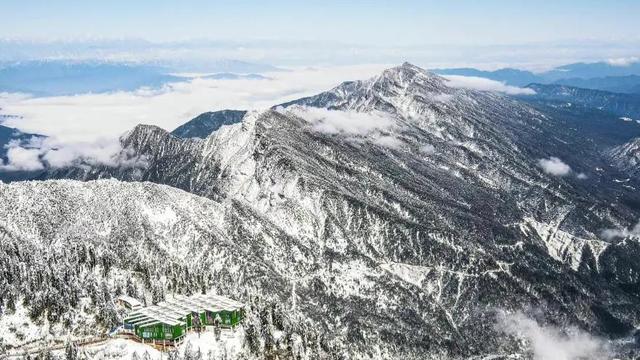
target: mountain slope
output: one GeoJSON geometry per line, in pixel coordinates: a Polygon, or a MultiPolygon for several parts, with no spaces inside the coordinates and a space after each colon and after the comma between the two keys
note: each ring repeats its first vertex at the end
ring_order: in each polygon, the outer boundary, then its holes
{"type": "Polygon", "coordinates": [[[553,85],[531,84],[526,87],[533,89],[537,93],[531,97],[544,100],[569,102],[610,112],[619,116],[640,119],[640,95],[636,94],[625,94],[596,90],[580,88],[562,85],[553,85]]]}
{"type": "Polygon", "coordinates": [[[182,138],[199,138],[203,139],[210,135],[214,131],[218,130],[221,126],[239,123],[247,111],[233,110],[220,110],[222,111],[208,112],[204,113],[198,116],[186,123],[180,126],[171,132],[172,135],[182,138]]]}
{"type": "Polygon", "coordinates": [[[28,133],[23,133],[17,129],[4,126],[0,125],[0,157],[4,157],[6,153],[6,147],[12,141],[16,142],[23,143],[29,140],[33,137],[41,137],[41,135],[32,134],[28,133]]]}
{"type": "Polygon", "coordinates": [[[636,94],[640,93],[640,75],[628,75],[626,76],[620,76],[602,77],[585,79],[579,78],[562,79],[555,82],[555,84],[599,90],[612,92],[636,94]]]}
{"type": "Polygon", "coordinates": [[[43,135],[24,133],[16,129],[0,125],[0,181],[12,181],[29,179],[39,175],[43,171],[15,171],[12,169],[6,169],[2,166],[8,163],[8,159],[10,144],[19,145],[23,147],[29,147],[29,142],[32,140],[45,137],[43,135]]]}
{"type": "MultiPolygon", "coordinates": [[[[147,183],[123,183],[112,179],[85,183],[74,181],[22,182],[0,185],[0,279],[0,298],[7,306],[0,317],[3,334],[0,350],[6,345],[16,345],[49,336],[48,331],[59,337],[93,335],[111,329],[118,321],[113,299],[123,292],[154,303],[162,300],[166,292],[192,293],[207,289],[250,301],[249,295],[267,298],[288,293],[288,279],[307,265],[308,248],[300,248],[271,225],[252,215],[252,210],[230,204],[221,204],[170,187],[147,183]],[[6,324],[18,304],[25,304],[30,318],[21,318],[17,328],[6,324]],[[295,253],[297,257],[296,263],[286,259],[295,253]],[[279,262],[270,261],[272,257],[284,260],[279,262]]],[[[319,333],[305,330],[306,323],[298,318],[299,323],[293,332],[306,336],[319,333]]]]}
{"type": "Polygon", "coordinates": [[[614,164],[623,171],[636,178],[640,178],[640,136],[622,145],[613,148],[610,152],[610,156],[614,164]]]}
{"type": "Polygon", "coordinates": [[[438,354],[460,357],[522,351],[518,342],[501,335],[493,325],[495,309],[518,310],[528,307],[539,308],[549,323],[576,326],[602,336],[623,336],[640,322],[638,239],[600,239],[603,228],[629,226],[637,221],[640,211],[632,205],[639,195],[614,181],[619,174],[603,156],[603,144],[581,135],[578,122],[575,131],[560,130],[566,122],[518,100],[492,93],[450,88],[445,79],[406,63],[368,80],[344,83],[329,91],[264,111],[248,113],[241,123],[223,127],[202,140],[176,138],[160,128],[140,126],[122,138],[123,147],[149,160],[148,169],[78,168],[47,174],[83,180],[110,177],[128,181],[146,180],[174,186],[237,210],[237,219],[225,221],[235,243],[251,247],[267,266],[281,269],[276,288],[256,286],[255,291],[274,294],[284,302],[295,298],[297,315],[310,318],[337,351],[360,357],[371,356],[417,358],[438,354]],[[574,171],[563,177],[551,176],[540,167],[540,159],[558,156],[569,163],[574,171]],[[255,243],[254,237],[266,230],[287,244],[255,243]],[[575,175],[586,171],[588,180],[575,175]]]}

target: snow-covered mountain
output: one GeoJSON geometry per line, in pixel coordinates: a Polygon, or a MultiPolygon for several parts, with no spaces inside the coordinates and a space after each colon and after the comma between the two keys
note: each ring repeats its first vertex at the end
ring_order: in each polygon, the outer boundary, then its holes
{"type": "MultiPolygon", "coordinates": [[[[640,217],[636,195],[637,178],[623,184],[613,181],[623,175],[608,163],[605,145],[582,133],[579,121],[499,94],[448,87],[447,80],[406,63],[368,80],[343,83],[330,91],[266,110],[247,113],[241,123],[223,126],[205,139],[181,139],[158,127],[140,125],[121,138],[125,151],[143,156],[149,165],[146,169],[98,167],[65,169],[49,173],[47,177],[88,180],[111,177],[126,181],[146,181],[168,185],[192,194],[149,183],[93,182],[46,182],[4,185],[4,213],[14,214],[4,227],[17,223],[5,236],[20,241],[44,242],[51,235],[37,235],[42,223],[54,222],[61,241],[92,242],[118,252],[113,269],[137,269],[126,255],[166,260],[181,266],[157,291],[188,291],[190,281],[243,296],[274,297],[288,309],[289,320],[307,318],[309,326],[322,334],[321,351],[348,357],[420,358],[437,354],[456,357],[520,352],[523,344],[496,329],[496,310],[540,309],[545,321],[562,326],[571,325],[604,337],[624,337],[640,324],[640,243],[638,237],[600,237],[602,229],[631,227],[640,217]],[[8,205],[20,200],[26,203],[20,211],[8,205]],[[127,254],[129,241],[137,254],[127,254]],[[561,165],[561,173],[546,166],[561,165]],[[113,224],[108,231],[99,226],[113,224]]],[[[146,268],[153,284],[172,268],[149,261],[146,268]]]]}
{"type": "Polygon", "coordinates": [[[614,148],[610,151],[610,156],[615,166],[635,178],[640,178],[640,136],[626,143],[614,148]]]}
{"type": "Polygon", "coordinates": [[[565,85],[553,84],[546,85],[542,84],[531,84],[526,87],[533,89],[537,93],[533,96],[543,100],[560,101],[600,109],[614,114],[620,116],[630,117],[636,119],[640,119],[640,94],[636,94],[618,93],[600,90],[588,89],[565,85]]]}
{"type": "Polygon", "coordinates": [[[170,134],[183,138],[205,138],[222,126],[238,123],[240,122],[246,113],[246,111],[236,110],[222,110],[220,111],[208,112],[201,114],[193,119],[173,130],[170,134]]]}

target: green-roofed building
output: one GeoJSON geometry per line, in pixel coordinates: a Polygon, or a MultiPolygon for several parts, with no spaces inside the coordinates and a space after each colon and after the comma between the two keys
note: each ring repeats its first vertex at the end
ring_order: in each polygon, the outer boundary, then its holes
{"type": "Polygon", "coordinates": [[[243,303],[217,295],[197,295],[188,297],[178,295],[157,305],[141,308],[130,313],[123,321],[123,328],[144,343],[149,342],[161,345],[175,345],[180,343],[189,330],[203,330],[209,327],[233,328],[241,322],[245,315],[243,303]]]}

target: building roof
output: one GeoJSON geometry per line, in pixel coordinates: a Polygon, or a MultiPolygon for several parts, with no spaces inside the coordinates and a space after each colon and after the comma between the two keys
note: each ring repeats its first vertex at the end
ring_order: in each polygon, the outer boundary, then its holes
{"type": "Polygon", "coordinates": [[[142,307],[143,305],[141,302],[134,298],[126,295],[123,295],[118,297],[118,300],[125,302],[128,304],[132,307],[142,307]]]}
{"type": "Polygon", "coordinates": [[[140,326],[147,326],[159,323],[170,325],[172,326],[185,324],[184,320],[187,315],[194,312],[199,313],[207,311],[213,312],[226,311],[234,311],[242,309],[245,305],[243,303],[218,295],[199,295],[189,296],[177,295],[156,305],[143,308],[131,312],[124,320],[127,323],[140,326]]]}

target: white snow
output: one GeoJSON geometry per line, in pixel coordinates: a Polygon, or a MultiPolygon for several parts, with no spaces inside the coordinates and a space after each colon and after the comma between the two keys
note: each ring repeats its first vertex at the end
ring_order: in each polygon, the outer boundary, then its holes
{"type": "MultiPolygon", "coordinates": [[[[227,358],[236,358],[246,350],[243,348],[244,340],[244,330],[240,327],[233,330],[222,330],[220,340],[216,340],[214,332],[208,331],[198,334],[194,332],[188,334],[185,338],[184,342],[177,348],[177,352],[183,355],[188,350],[193,353],[200,352],[205,360],[210,353],[214,359],[222,358],[223,354],[227,354],[227,358]]],[[[147,344],[143,344],[134,340],[122,339],[112,339],[100,344],[81,347],[81,351],[88,355],[91,359],[130,360],[134,352],[142,359],[145,352],[148,353],[150,358],[154,360],[167,359],[167,354],[162,352],[147,344]]]]}

